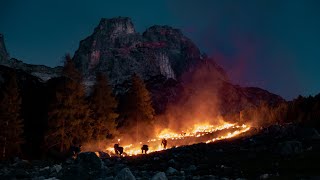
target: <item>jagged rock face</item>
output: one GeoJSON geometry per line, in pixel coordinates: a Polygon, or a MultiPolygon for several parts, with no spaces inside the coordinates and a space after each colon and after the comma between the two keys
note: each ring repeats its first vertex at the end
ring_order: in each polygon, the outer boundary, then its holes
{"type": "Polygon", "coordinates": [[[52,68],[47,66],[41,65],[36,65],[28,64],[16,59],[12,58],[5,64],[4,65],[8,66],[15,69],[19,69],[31,74],[31,75],[35,76],[39,78],[43,81],[46,81],[52,78],[61,76],[62,71],[62,67],[60,66],[59,66],[52,68]]]}
{"type": "MultiPolygon", "coordinates": [[[[170,65],[174,72],[177,77],[181,76],[185,72],[201,61],[201,57],[199,49],[197,47],[191,40],[184,36],[180,30],[172,28],[168,26],[152,26],[143,33],[143,37],[144,37],[148,45],[161,47],[158,49],[162,50],[167,57],[169,61],[170,65]]],[[[160,57],[163,54],[159,53],[160,57]]]]}
{"type": "MultiPolygon", "coordinates": [[[[166,110],[167,104],[177,102],[182,96],[189,97],[194,95],[187,92],[201,92],[200,94],[208,93],[208,97],[218,97],[221,112],[235,112],[239,111],[247,106],[254,106],[259,104],[260,100],[273,101],[277,103],[284,100],[277,96],[259,89],[253,89],[237,87],[231,84],[225,71],[211,59],[201,56],[199,49],[195,46],[191,40],[184,36],[180,30],[167,26],[153,26],[147,29],[142,35],[136,32],[130,18],[114,18],[112,19],[101,19],[100,23],[95,29],[92,35],[81,41],[80,45],[73,58],[77,68],[84,74],[86,78],[89,78],[97,72],[102,72],[108,75],[114,88],[115,94],[120,95],[127,91],[130,86],[130,77],[133,73],[137,73],[144,79],[151,94],[155,107],[157,113],[162,113],[166,110]]],[[[205,96],[201,96],[204,100],[209,99],[205,96]]]]}
{"type": "Polygon", "coordinates": [[[6,50],[3,34],[0,34],[0,65],[3,65],[11,68],[18,69],[22,70],[39,78],[44,81],[46,81],[51,78],[60,76],[62,71],[62,67],[59,66],[54,68],[49,67],[42,65],[35,65],[24,63],[23,61],[13,58],[9,59],[9,56],[6,50]]]}
{"type": "Polygon", "coordinates": [[[128,80],[133,73],[139,74],[142,78],[146,80],[153,76],[162,75],[168,78],[178,79],[182,73],[189,70],[195,64],[201,60],[199,49],[186,37],[179,30],[166,26],[153,26],[149,28],[142,34],[136,33],[133,24],[129,18],[116,18],[112,19],[102,19],[99,24],[95,29],[93,34],[80,42],[80,45],[73,58],[77,68],[88,78],[97,71],[106,73],[114,85],[128,80]]]}
{"type": "Polygon", "coordinates": [[[7,61],[9,59],[9,55],[6,49],[4,41],[4,37],[1,33],[0,36],[0,63],[7,61]]]}
{"type": "MultiPolygon", "coordinates": [[[[180,30],[167,26],[153,26],[149,28],[142,34],[137,33],[134,28],[133,24],[129,18],[118,17],[120,18],[107,19],[103,18],[94,30],[93,34],[81,41],[78,49],[73,58],[77,68],[83,73],[87,81],[84,83],[88,86],[93,84],[91,77],[97,72],[102,72],[109,76],[115,92],[117,96],[122,96],[130,87],[130,77],[133,73],[137,73],[145,80],[147,87],[151,93],[156,112],[160,114],[166,111],[167,105],[177,103],[181,97],[193,97],[196,91],[209,96],[201,96],[204,102],[213,97],[215,99],[219,98],[219,104],[221,113],[235,112],[239,111],[247,106],[254,106],[263,100],[275,104],[284,101],[281,97],[257,88],[244,88],[237,86],[231,84],[224,70],[211,59],[201,56],[199,49],[195,46],[191,40],[184,36],[180,30]]],[[[45,81],[52,78],[61,76],[62,67],[51,68],[41,65],[30,65],[16,59],[9,59],[5,47],[3,38],[0,34],[0,51],[1,59],[0,64],[17,69],[19,69],[38,77],[45,81]]],[[[0,82],[4,79],[0,77],[0,82]]]]}

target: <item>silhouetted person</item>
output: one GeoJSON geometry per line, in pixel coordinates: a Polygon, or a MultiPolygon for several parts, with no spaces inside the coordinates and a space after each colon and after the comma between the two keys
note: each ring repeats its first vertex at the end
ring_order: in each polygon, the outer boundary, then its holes
{"type": "Polygon", "coordinates": [[[163,137],[161,144],[164,148],[165,150],[167,145],[167,140],[164,138],[163,137]]]}
{"type": "Polygon", "coordinates": [[[122,155],[123,151],[123,147],[120,147],[119,144],[114,144],[114,150],[117,155],[122,155]]]}
{"type": "Polygon", "coordinates": [[[142,154],[145,153],[146,154],[148,150],[149,150],[148,145],[143,145],[141,149],[142,150],[142,154]]]}

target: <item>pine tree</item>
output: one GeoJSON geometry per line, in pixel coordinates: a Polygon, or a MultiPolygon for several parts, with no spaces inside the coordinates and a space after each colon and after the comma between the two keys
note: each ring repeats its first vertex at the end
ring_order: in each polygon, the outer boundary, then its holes
{"type": "Polygon", "coordinates": [[[0,142],[2,154],[2,158],[7,158],[21,154],[21,145],[24,141],[23,136],[22,138],[23,132],[23,120],[21,117],[21,98],[20,96],[15,73],[10,75],[10,79],[5,88],[3,94],[0,104],[0,125],[1,129],[0,134],[0,142]]]}
{"type": "Polygon", "coordinates": [[[58,146],[61,153],[67,150],[73,145],[82,143],[89,140],[92,135],[92,130],[91,125],[92,121],[90,117],[91,115],[91,111],[85,99],[85,88],[82,82],[81,74],[77,71],[73,63],[71,58],[67,55],[65,58],[65,62],[63,70],[64,80],[57,86],[55,99],[52,103],[49,108],[48,127],[48,131],[46,137],[46,142],[49,147],[58,146]]]}
{"type": "Polygon", "coordinates": [[[145,138],[154,130],[152,130],[154,121],[155,112],[152,103],[151,97],[149,91],[147,90],[145,85],[143,81],[138,75],[134,74],[131,76],[132,86],[129,93],[130,95],[130,107],[129,116],[133,121],[129,124],[136,127],[136,139],[145,138]]]}
{"type": "Polygon", "coordinates": [[[100,142],[108,137],[115,134],[116,132],[116,121],[115,121],[118,116],[118,114],[114,112],[117,107],[117,102],[115,98],[112,93],[112,88],[109,86],[107,77],[106,77],[101,73],[97,73],[96,78],[96,82],[94,86],[93,87],[93,92],[91,98],[90,97],[91,102],[90,106],[93,112],[92,117],[94,120],[92,124],[93,124],[93,138],[99,141],[100,142]]]}

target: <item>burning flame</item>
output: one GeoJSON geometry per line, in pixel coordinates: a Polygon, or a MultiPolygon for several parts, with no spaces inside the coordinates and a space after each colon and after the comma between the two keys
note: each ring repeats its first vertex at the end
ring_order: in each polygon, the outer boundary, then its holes
{"type": "MultiPolygon", "coordinates": [[[[217,126],[211,125],[207,123],[200,124],[196,124],[191,128],[186,130],[179,133],[169,129],[163,129],[156,137],[145,142],[141,142],[134,144],[125,145],[121,145],[124,151],[123,156],[131,156],[141,154],[142,152],[141,148],[143,144],[147,144],[149,148],[148,153],[165,150],[161,145],[161,141],[165,138],[168,142],[168,146],[166,149],[185,145],[189,145],[203,142],[207,143],[211,143],[220,140],[232,138],[238,136],[238,135],[247,131],[250,129],[250,126],[244,124],[240,126],[236,124],[233,124],[224,122],[222,125],[217,126]]],[[[114,150],[113,146],[106,148],[107,153],[114,155],[114,150]]],[[[117,143],[120,143],[121,139],[118,139],[117,143]]]]}
{"type": "Polygon", "coordinates": [[[182,133],[178,134],[174,132],[169,129],[164,129],[163,132],[162,130],[158,136],[159,138],[178,139],[195,136],[198,137],[202,136],[204,134],[212,133],[217,131],[230,128],[236,125],[234,124],[224,123],[226,124],[220,125],[222,126],[217,126],[206,124],[198,124],[194,125],[193,129],[182,133]]]}

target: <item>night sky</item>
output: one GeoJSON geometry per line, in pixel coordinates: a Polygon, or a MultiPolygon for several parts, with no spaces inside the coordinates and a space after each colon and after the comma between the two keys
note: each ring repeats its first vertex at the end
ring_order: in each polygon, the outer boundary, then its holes
{"type": "Polygon", "coordinates": [[[170,0],[158,1],[154,0],[126,1],[116,1],[110,2],[105,0],[87,1],[78,1],[53,0],[49,1],[37,0],[0,0],[0,33],[4,33],[7,49],[11,56],[33,64],[44,64],[50,66],[61,65],[61,57],[68,52],[72,54],[78,47],[80,41],[92,33],[94,28],[102,17],[109,18],[120,16],[126,16],[131,17],[138,32],[142,33],[146,28],[155,24],[172,26],[181,29],[190,38],[194,41],[201,51],[213,57],[228,73],[232,81],[243,86],[258,86],[280,95],[289,100],[301,94],[305,96],[320,93],[320,43],[320,1],[316,0],[211,0],[170,0]]]}

